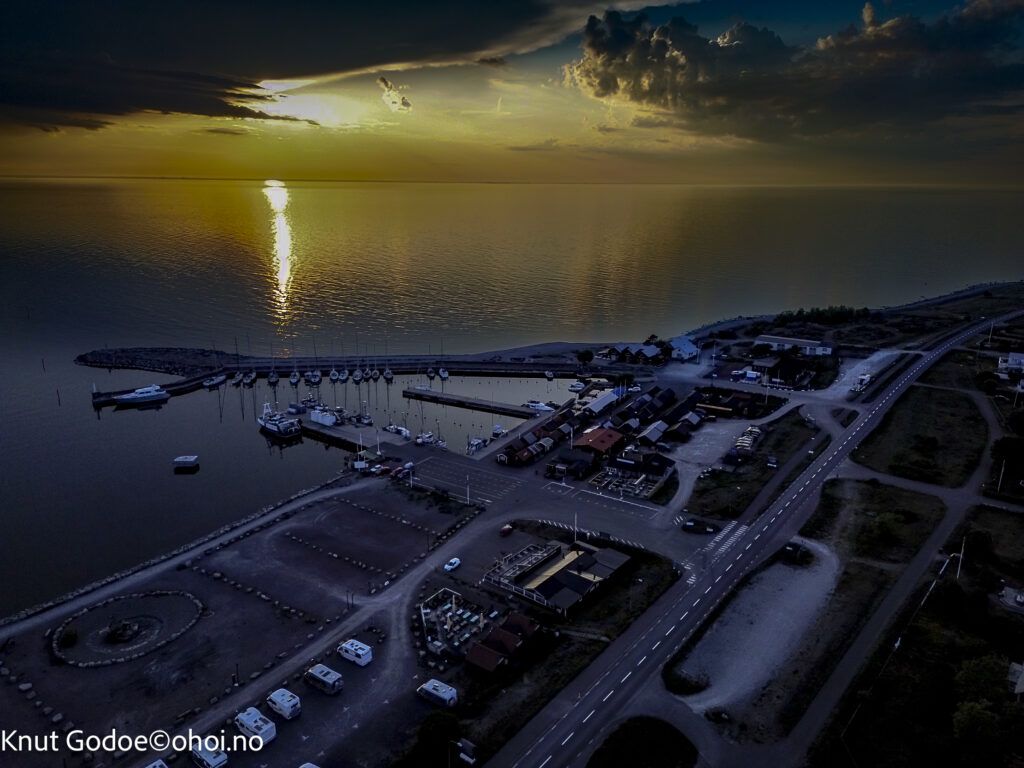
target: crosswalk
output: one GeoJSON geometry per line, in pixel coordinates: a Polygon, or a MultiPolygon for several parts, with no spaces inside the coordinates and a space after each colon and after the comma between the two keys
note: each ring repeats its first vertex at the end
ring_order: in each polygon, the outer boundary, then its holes
{"type": "Polygon", "coordinates": [[[746,525],[740,525],[735,520],[724,526],[722,530],[701,549],[696,552],[692,557],[682,562],[682,566],[686,575],[687,584],[692,586],[697,580],[698,571],[712,565],[724,556],[743,536],[750,527],[746,525]]]}
{"type": "MultiPolygon", "coordinates": [[[[575,529],[579,535],[589,538],[598,538],[622,544],[637,549],[646,550],[647,548],[642,544],[633,540],[628,540],[605,533],[584,528],[578,527],[575,529]]],[[[536,521],[566,530],[573,530],[573,526],[559,521],[555,521],[547,519],[541,519],[536,521]]]]}

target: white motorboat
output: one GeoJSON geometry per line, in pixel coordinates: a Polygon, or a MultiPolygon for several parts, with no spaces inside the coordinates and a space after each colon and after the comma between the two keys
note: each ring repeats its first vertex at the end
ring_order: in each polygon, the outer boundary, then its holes
{"type": "Polygon", "coordinates": [[[242,384],[247,387],[251,387],[254,385],[257,375],[255,371],[250,371],[243,376],[242,384]]]}
{"type": "Polygon", "coordinates": [[[449,373],[447,369],[441,366],[438,370],[438,375],[443,382],[449,379],[449,373]]]}
{"type": "Polygon", "coordinates": [[[271,386],[277,386],[279,380],[279,376],[275,370],[271,370],[267,378],[267,383],[271,386]]]}
{"type": "Polygon", "coordinates": [[[235,373],[230,382],[231,385],[236,387],[242,384],[244,378],[244,374],[240,371],[235,373]]]}
{"type": "Polygon", "coordinates": [[[432,432],[425,432],[418,435],[416,439],[416,445],[425,445],[434,443],[435,438],[432,432]]]}
{"type": "Polygon", "coordinates": [[[553,408],[539,401],[535,400],[528,400],[523,406],[534,410],[541,411],[553,411],[553,408]]]}
{"type": "Polygon", "coordinates": [[[257,420],[262,430],[277,437],[292,437],[301,434],[301,423],[299,419],[293,418],[285,414],[274,411],[269,402],[264,404],[263,413],[257,420]]]}
{"type": "Polygon", "coordinates": [[[381,375],[379,370],[375,367],[370,373],[370,377],[375,381],[379,379],[381,375]]]}
{"type": "Polygon", "coordinates": [[[545,378],[549,380],[554,380],[555,376],[554,372],[550,370],[546,370],[544,373],[545,378]]]}
{"type": "Polygon", "coordinates": [[[227,378],[225,374],[221,374],[207,378],[203,382],[203,386],[208,389],[215,389],[225,382],[227,378]]]}
{"type": "Polygon", "coordinates": [[[339,374],[339,383],[346,383],[349,377],[349,372],[347,368],[344,368],[339,374]]]}
{"type": "Polygon", "coordinates": [[[383,373],[383,378],[387,383],[391,383],[394,379],[394,375],[390,368],[386,367],[383,373]]]}
{"type": "Polygon", "coordinates": [[[435,371],[433,367],[429,367],[426,371],[426,374],[428,378],[432,380],[435,376],[436,375],[435,371]]]}
{"type": "Polygon", "coordinates": [[[492,434],[492,438],[499,438],[505,435],[506,433],[501,424],[497,424],[493,426],[492,434]]]}
{"type": "Polygon", "coordinates": [[[356,385],[362,382],[363,376],[362,371],[357,368],[352,375],[352,380],[356,385]]]}
{"type": "Polygon", "coordinates": [[[322,375],[320,371],[315,370],[310,373],[309,379],[309,384],[313,386],[319,386],[322,381],[322,375]]]}
{"type": "Polygon", "coordinates": [[[471,454],[487,446],[489,442],[488,438],[472,438],[467,445],[467,453],[471,454]]]}
{"type": "Polygon", "coordinates": [[[568,389],[572,392],[580,392],[584,390],[586,385],[582,382],[576,381],[569,385],[568,389]]]}
{"type": "Polygon", "coordinates": [[[431,386],[423,384],[414,385],[414,389],[420,391],[433,391],[431,386]]]}
{"type": "Polygon", "coordinates": [[[139,388],[129,393],[114,396],[114,401],[118,404],[122,405],[166,401],[170,396],[168,392],[158,385],[150,385],[150,386],[139,388]]]}

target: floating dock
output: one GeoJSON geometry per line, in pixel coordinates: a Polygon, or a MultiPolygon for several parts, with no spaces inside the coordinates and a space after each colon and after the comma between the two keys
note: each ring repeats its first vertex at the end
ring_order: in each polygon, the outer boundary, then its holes
{"type": "Polygon", "coordinates": [[[523,419],[530,419],[542,412],[526,406],[504,403],[434,390],[412,388],[403,390],[403,397],[446,405],[510,416],[523,419]]]}

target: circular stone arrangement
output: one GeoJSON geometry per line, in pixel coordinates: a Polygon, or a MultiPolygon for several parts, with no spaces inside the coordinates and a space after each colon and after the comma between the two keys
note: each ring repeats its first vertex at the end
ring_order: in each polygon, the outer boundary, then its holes
{"type": "Polygon", "coordinates": [[[200,600],[190,593],[183,591],[149,591],[117,596],[84,608],[66,619],[52,634],[51,647],[54,654],[70,665],[82,668],[107,666],[137,659],[162,647],[178,638],[198,621],[204,606],[200,600]]]}

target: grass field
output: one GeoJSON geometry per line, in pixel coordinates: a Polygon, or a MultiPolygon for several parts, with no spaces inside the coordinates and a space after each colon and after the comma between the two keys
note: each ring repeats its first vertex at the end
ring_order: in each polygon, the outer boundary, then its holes
{"type": "Polygon", "coordinates": [[[833,479],[825,483],[818,509],[801,530],[801,535],[824,540],[837,539],[845,542],[849,552],[856,557],[898,563],[908,562],[928,537],[945,514],[945,507],[938,498],[870,480],[864,481],[833,479]]]}
{"type": "Polygon", "coordinates": [[[995,370],[996,362],[992,357],[979,355],[961,350],[954,350],[946,355],[922,376],[920,381],[925,384],[969,390],[977,390],[975,378],[978,373],[995,370]]]}
{"type": "Polygon", "coordinates": [[[905,768],[928,765],[950,768],[1018,768],[1024,764],[1024,750],[1018,737],[1024,722],[1024,709],[1008,690],[1006,676],[1010,661],[1022,661],[1020,648],[1024,647],[1024,613],[1014,611],[992,597],[1001,587],[999,576],[1024,554],[1021,516],[987,507],[969,510],[967,524],[946,543],[946,551],[959,551],[966,532],[966,546],[962,572],[950,567],[921,607],[921,598],[928,588],[923,583],[919,595],[911,600],[843,700],[832,723],[810,753],[810,768],[844,768],[848,766],[881,766],[905,768]],[[986,550],[986,539],[994,546],[986,550]]]}
{"type": "Polygon", "coordinates": [[[634,766],[638,768],[691,768],[696,765],[698,754],[696,748],[673,726],[662,720],[649,717],[634,717],[622,723],[609,735],[588,761],[587,768],[620,768],[624,766],[634,766]]]}
{"type": "Polygon", "coordinates": [[[975,403],[963,393],[914,386],[906,392],[853,455],[855,461],[877,471],[948,487],[958,487],[966,482],[982,457],[987,438],[987,426],[975,403]]]}
{"type": "MultiPolygon", "coordinates": [[[[779,470],[767,468],[766,457],[775,456],[780,468],[812,438],[820,432],[817,428],[808,424],[795,408],[762,428],[765,433],[757,447],[754,455],[732,472],[717,472],[697,480],[687,505],[691,513],[721,519],[730,519],[739,516],[751,503],[764,486],[779,470]]],[[[738,425],[737,437],[742,430],[738,425]]]]}

